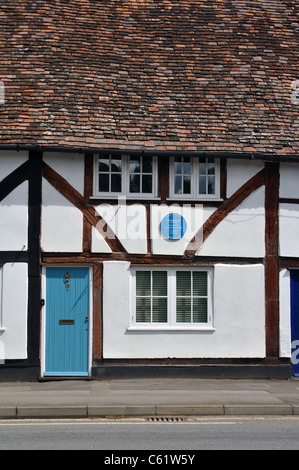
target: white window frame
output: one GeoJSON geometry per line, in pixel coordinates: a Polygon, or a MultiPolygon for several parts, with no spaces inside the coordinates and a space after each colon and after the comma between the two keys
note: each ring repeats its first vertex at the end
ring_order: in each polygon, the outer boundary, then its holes
{"type": "MultiPolygon", "coordinates": [[[[98,167],[98,163],[100,155],[95,155],[94,160],[94,189],[93,193],[95,198],[112,199],[120,197],[124,197],[128,199],[146,199],[144,200],[153,199],[160,199],[157,197],[158,183],[158,162],[156,156],[152,156],[152,193],[130,193],[130,157],[133,157],[133,155],[121,155],[122,166],[120,174],[121,176],[121,192],[100,192],[98,189],[99,174],[98,167]]],[[[106,157],[114,157],[111,153],[106,157]]],[[[144,155],[141,154],[137,157],[141,157],[144,155]]]]}
{"type": "Polygon", "coordinates": [[[148,330],[157,331],[165,330],[178,331],[214,331],[213,298],[213,268],[195,268],[163,267],[155,267],[146,266],[142,267],[131,267],[131,315],[130,324],[127,329],[129,330],[144,331],[148,330]],[[168,300],[167,309],[167,316],[168,320],[167,323],[144,323],[136,321],[136,271],[167,271],[167,296],[168,300]],[[182,322],[180,323],[176,321],[176,272],[180,271],[206,272],[208,284],[207,289],[207,296],[208,300],[207,305],[208,310],[207,315],[207,322],[203,323],[182,322]]]}
{"type": "MultiPolygon", "coordinates": [[[[174,166],[176,157],[170,157],[169,178],[169,199],[176,200],[194,201],[195,200],[199,201],[202,200],[206,201],[215,200],[220,200],[220,163],[219,159],[214,158],[215,166],[215,194],[199,194],[199,157],[190,157],[191,169],[191,189],[190,194],[178,194],[174,192],[175,186],[175,177],[174,166]]],[[[209,158],[208,156],[203,158],[209,158]]]]}

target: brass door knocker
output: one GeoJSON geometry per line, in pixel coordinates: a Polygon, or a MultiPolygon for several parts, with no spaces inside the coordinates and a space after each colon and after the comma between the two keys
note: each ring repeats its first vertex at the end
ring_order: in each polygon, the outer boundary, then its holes
{"type": "Polygon", "coordinates": [[[66,290],[67,291],[68,291],[70,286],[69,282],[71,277],[68,272],[67,272],[64,277],[64,282],[66,290]]]}

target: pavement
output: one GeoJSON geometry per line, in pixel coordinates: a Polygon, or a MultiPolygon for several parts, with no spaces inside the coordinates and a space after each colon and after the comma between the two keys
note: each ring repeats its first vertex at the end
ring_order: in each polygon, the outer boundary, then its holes
{"type": "Polygon", "coordinates": [[[0,419],[71,418],[100,418],[143,417],[158,420],[187,416],[265,415],[290,415],[299,416],[299,381],[295,379],[286,380],[276,379],[233,379],[175,378],[138,378],[134,379],[87,380],[70,380],[34,382],[0,382],[0,419]]]}

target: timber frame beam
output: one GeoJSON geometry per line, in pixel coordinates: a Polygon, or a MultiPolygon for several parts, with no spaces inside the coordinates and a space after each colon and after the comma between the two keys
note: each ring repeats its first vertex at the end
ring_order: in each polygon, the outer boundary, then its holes
{"type": "Polygon", "coordinates": [[[279,357],[279,182],[280,178],[279,163],[266,162],[265,165],[265,253],[265,306],[266,328],[266,357],[271,357],[275,358],[279,357]]]}
{"type": "Polygon", "coordinates": [[[219,208],[213,213],[203,225],[203,226],[195,235],[187,247],[185,253],[188,256],[194,256],[200,248],[202,244],[215,229],[219,224],[222,221],[226,218],[228,214],[238,207],[250,194],[260,187],[265,184],[265,169],[263,169],[250,179],[229,198],[223,202],[219,208]]]}
{"type": "Polygon", "coordinates": [[[124,247],[105,221],[97,214],[94,208],[89,206],[83,196],[74,188],[60,175],[44,162],[43,163],[43,177],[58,191],[76,207],[82,212],[85,218],[103,237],[112,250],[118,252],[126,252],[124,247]]]}

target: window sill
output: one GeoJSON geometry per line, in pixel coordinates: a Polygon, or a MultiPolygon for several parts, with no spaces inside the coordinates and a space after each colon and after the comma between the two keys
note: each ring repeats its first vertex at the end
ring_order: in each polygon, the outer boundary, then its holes
{"type": "Polygon", "coordinates": [[[143,201],[159,201],[162,199],[161,198],[153,196],[129,196],[121,195],[117,195],[91,196],[89,197],[90,201],[114,200],[118,200],[143,201]]]}
{"type": "Polygon", "coordinates": [[[145,325],[147,326],[132,325],[127,328],[127,331],[148,331],[152,332],[159,331],[170,331],[183,332],[187,331],[192,332],[196,331],[209,332],[213,332],[217,330],[214,327],[210,326],[176,326],[164,325],[166,326],[160,325],[145,325]]]}
{"type": "Polygon", "coordinates": [[[189,198],[177,197],[173,196],[173,197],[166,198],[166,201],[177,202],[184,202],[203,203],[223,202],[224,199],[222,198],[217,197],[213,198],[189,198]]]}

